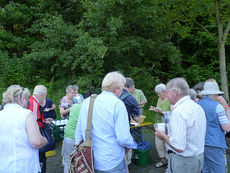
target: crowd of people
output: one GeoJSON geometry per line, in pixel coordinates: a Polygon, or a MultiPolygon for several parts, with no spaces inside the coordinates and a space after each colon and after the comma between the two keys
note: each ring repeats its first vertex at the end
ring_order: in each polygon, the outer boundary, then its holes
{"type": "MultiPolygon", "coordinates": [[[[223,92],[219,90],[217,82],[213,79],[209,79],[190,88],[187,82],[184,78],[175,78],[170,80],[167,84],[159,84],[155,86],[155,91],[158,96],[157,102],[155,106],[150,106],[149,110],[154,112],[154,123],[164,123],[166,130],[162,131],[156,127],[153,133],[153,139],[155,135],[155,144],[159,157],[159,161],[154,166],[158,168],[162,167],[166,167],[165,172],[174,173],[201,173],[224,173],[226,164],[224,155],[227,148],[225,138],[226,132],[230,132],[230,108],[223,96],[223,92]]],[[[139,141],[137,137],[130,127],[130,120],[140,122],[140,117],[143,113],[144,105],[148,102],[141,89],[136,89],[133,79],[124,77],[120,72],[109,72],[104,78],[101,85],[101,93],[96,97],[93,110],[92,127],[92,135],[95,173],[125,173],[129,172],[128,166],[131,162],[132,158],[133,149],[137,149],[137,145],[139,141]]],[[[18,85],[11,85],[3,94],[3,99],[2,103],[4,108],[0,112],[0,130],[1,134],[0,143],[2,149],[0,160],[0,172],[7,173],[25,172],[32,173],[46,173],[46,157],[45,153],[38,150],[47,144],[47,139],[42,136],[39,130],[44,126],[49,126],[53,120],[57,117],[55,110],[56,106],[51,99],[47,98],[47,88],[43,85],[36,85],[31,96],[29,90],[18,85]]],[[[59,109],[61,117],[69,119],[64,131],[64,138],[62,148],[62,158],[64,169],[64,173],[68,173],[70,154],[81,141],[85,139],[85,132],[87,125],[87,118],[89,107],[91,91],[85,98],[77,92],[79,89],[77,85],[70,85],[66,87],[66,94],[60,100],[59,109]]]]}

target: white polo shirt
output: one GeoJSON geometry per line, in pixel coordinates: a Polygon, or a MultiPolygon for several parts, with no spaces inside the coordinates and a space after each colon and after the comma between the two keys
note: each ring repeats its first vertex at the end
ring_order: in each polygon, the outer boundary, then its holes
{"type": "MultiPolygon", "coordinates": [[[[178,153],[175,151],[177,154],[186,157],[198,156],[200,154],[204,152],[205,137],[206,131],[206,122],[205,113],[202,107],[192,100],[191,100],[189,96],[185,96],[178,100],[177,102],[174,106],[173,108],[171,117],[168,126],[168,133],[170,144],[174,147],[183,151],[182,153],[178,153]]],[[[169,149],[174,151],[174,150],[169,147],[169,149]]]]}

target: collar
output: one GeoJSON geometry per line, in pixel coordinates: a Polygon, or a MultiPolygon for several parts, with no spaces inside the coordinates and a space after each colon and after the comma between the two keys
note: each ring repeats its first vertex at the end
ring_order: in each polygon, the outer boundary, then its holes
{"type": "Polygon", "coordinates": [[[186,95],[188,96],[185,96],[178,100],[174,106],[173,105],[173,109],[174,109],[182,103],[187,100],[190,100],[190,96],[186,95]]]}

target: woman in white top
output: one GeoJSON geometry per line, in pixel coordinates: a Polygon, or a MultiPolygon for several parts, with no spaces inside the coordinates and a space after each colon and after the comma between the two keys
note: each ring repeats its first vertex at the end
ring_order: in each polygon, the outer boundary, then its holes
{"type": "Polygon", "coordinates": [[[0,113],[0,150],[1,148],[0,157],[0,173],[36,173],[40,172],[40,167],[38,153],[38,148],[40,148],[47,144],[47,140],[41,135],[36,121],[32,112],[26,108],[28,104],[28,98],[30,94],[29,90],[18,85],[11,85],[3,94],[3,103],[4,109],[0,113]]]}

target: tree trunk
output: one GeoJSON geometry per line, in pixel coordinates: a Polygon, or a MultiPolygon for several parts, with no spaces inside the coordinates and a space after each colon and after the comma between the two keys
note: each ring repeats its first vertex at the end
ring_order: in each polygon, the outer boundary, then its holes
{"type": "Polygon", "coordinates": [[[220,65],[220,70],[221,82],[221,86],[222,90],[224,93],[225,98],[229,101],[228,86],[227,78],[226,67],[225,47],[225,44],[227,36],[229,29],[229,24],[228,24],[225,32],[223,31],[223,27],[222,18],[220,10],[220,0],[215,0],[216,17],[218,28],[218,46],[220,65]]]}
{"type": "Polygon", "coordinates": [[[221,84],[221,88],[224,93],[225,98],[229,101],[228,85],[227,79],[226,68],[226,64],[225,49],[225,44],[223,43],[219,43],[219,52],[220,68],[221,84]]]}

